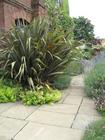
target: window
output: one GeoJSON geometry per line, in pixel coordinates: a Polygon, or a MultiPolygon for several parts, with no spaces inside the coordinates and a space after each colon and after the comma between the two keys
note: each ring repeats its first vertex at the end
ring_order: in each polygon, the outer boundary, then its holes
{"type": "Polygon", "coordinates": [[[25,25],[28,25],[30,23],[24,19],[20,18],[19,18],[15,20],[15,24],[17,27],[21,27],[25,25]]]}

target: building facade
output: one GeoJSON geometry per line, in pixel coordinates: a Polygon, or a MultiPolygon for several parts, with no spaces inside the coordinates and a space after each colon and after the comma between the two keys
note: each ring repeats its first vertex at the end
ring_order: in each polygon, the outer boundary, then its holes
{"type": "Polygon", "coordinates": [[[23,22],[24,21],[25,23],[29,23],[33,18],[37,16],[44,15],[45,13],[45,9],[43,0],[0,0],[0,30],[7,31],[13,26],[11,25],[16,25],[17,23],[17,21],[23,22]]]}
{"type": "MultiPolygon", "coordinates": [[[[46,12],[44,5],[44,0],[0,0],[0,31],[7,31],[14,25],[18,25],[18,23],[22,23],[21,24],[24,22],[25,23],[30,23],[34,17],[35,18],[37,16],[43,15],[47,13],[46,12]],[[18,22],[19,21],[21,22],[18,22]]],[[[55,0],[57,5],[58,3],[64,11],[68,14],[69,13],[68,0],[55,0]]]]}

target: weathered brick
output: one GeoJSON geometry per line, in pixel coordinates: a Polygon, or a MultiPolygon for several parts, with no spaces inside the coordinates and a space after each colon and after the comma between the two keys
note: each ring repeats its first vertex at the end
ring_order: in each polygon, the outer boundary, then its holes
{"type": "Polygon", "coordinates": [[[43,15],[45,14],[45,10],[43,5],[42,0],[35,0],[35,3],[32,7],[32,0],[15,0],[17,1],[11,0],[12,1],[8,0],[1,0],[0,3],[0,29],[5,29],[5,31],[7,31],[13,26],[11,25],[15,25],[15,20],[18,19],[23,19],[27,21],[28,22],[30,22],[34,17],[38,16],[43,15]]]}

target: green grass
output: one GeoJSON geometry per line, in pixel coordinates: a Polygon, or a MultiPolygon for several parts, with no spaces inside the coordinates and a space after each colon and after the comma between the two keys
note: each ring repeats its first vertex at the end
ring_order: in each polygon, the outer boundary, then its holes
{"type": "Polygon", "coordinates": [[[96,122],[91,124],[88,130],[86,130],[86,131],[83,138],[81,139],[84,140],[105,140],[105,117],[104,119],[97,121],[96,122]]]}

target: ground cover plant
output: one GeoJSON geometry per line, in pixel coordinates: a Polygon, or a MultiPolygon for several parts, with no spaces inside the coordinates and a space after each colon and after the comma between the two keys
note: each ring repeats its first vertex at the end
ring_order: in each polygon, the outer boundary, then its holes
{"type": "Polygon", "coordinates": [[[99,64],[95,66],[90,72],[86,74],[85,79],[85,88],[86,94],[90,97],[94,98],[99,97],[99,96],[104,94],[105,88],[105,64],[99,64]]]}
{"type": "Polygon", "coordinates": [[[56,90],[54,90],[50,87],[47,85],[44,87],[38,87],[36,91],[27,91],[22,95],[21,96],[22,102],[26,105],[40,105],[45,104],[48,103],[46,104],[53,103],[54,103],[60,100],[61,99],[61,95],[60,91],[56,90]]]}
{"type": "Polygon", "coordinates": [[[5,80],[1,79],[0,82],[0,103],[6,103],[11,102],[22,101],[23,104],[28,105],[38,105],[54,103],[60,100],[61,98],[61,92],[57,90],[52,88],[48,85],[37,87],[36,90],[29,90],[25,88],[25,89],[23,88],[19,85],[15,83],[9,79],[7,80],[6,78],[5,80]]]}
{"type": "Polygon", "coordinates": [[[105,95],[101,95],[103,96],[99,96],[96,100],[95,102],[97,111],[104,117],[105,117],[105,95]]]}
{"type": "Polygon", "coordinates": [[[19,96],[21,92],[21,87],[15,83],[15,86],[13,82],[9,80],[10,81],[6,80],[0,80],[0,103],[15,102],[17,101],[19,96]]]}
{"type": "Polygon", "coordinates": [[[104,140],[105,138],[105,119],[101,119],[103,120],[100,120],[94,123],[92,123],[86,131],[84,137],[83,136],[82,140],[104,140]]]}
{"type": "Polygon", "coordinates": [[[85,91],[87,95],[95,100],[96,108],[99,113],[103,116],[105,116],[105,65],[103,62],[102,64],[98,64],[93,68],[95,69],[93,69],[86,75],[85,80],[85,91]]]}

